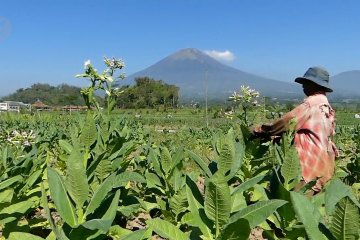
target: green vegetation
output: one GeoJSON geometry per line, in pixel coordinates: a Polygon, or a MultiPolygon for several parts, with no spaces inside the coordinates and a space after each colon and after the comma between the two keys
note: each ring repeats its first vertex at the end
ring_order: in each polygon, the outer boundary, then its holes
{"type": "Polygon", "coordinates": [[[91,85],[81,91],[87,105],[100,106],[93,94],[95,89],[105,90],[107,96],[105,109],[97,107],[84,114],[58,115],[42,112],[33,114],[0,114],[0,239],[140,239],[201,240],[249,239],[250,234],[258,233],[267,239],[359,239],[360,219],[360,170],[360,125],[338,125],[336,142],[340,151],[334,178],[326,185],[324,190],[310,198],[305,195],[312,183],[306,185],[298,191],[293,190],[300,180],[299,159],[292,143],[293,134],[291,130],[283,136],[279,144],[251,139],[249,128],[257,118],[265,116],[264,108],[254,105],[258,94],[245,88],[232,96],[235,103],[231,112],[210,120],[207,128],[205,112],[201,109],[162,111],[154,109],[135,117],[135,110],[126,110],[120,114],[112,109],[122,92],[111,88],[111,83],[116,71],[123,67],[117,59],[104,59],[109,69],[100,75],[88,64],[82,77],[89,78],[91,85]],[[199,116],[199,120],[192,125],[195,116],[199,116]],[[243,98],[245,92],[252,93],[243,98]],[[159,116],[149,117],[157,112],[159,116]]]}
{"type": "Polygon", "coordinates": [[[55,87],[47,84],[36,83],[38,84],[33,84],[30,88],[22,89],[24,88],[19,89],[14,93],[8,96],[2,98],[1,101],[17,101],[27,103],[34,103],[39,99],[44,103],[48,105],[54,106],[73,105],[84,105],[84,101],[79,93],[81,89],[79,87],[71,86],[64,84],[55,87]]]}
{"type": "Polygon", "coordinates": [[[159,106],[170,107],[175,107],[178,105],[179,93],[179,88],[174,85],[167,84],[160,80],[155,80],[151,78],[145,77],[135,78],[135,86],[132,87],[128,86],[124,86],[119,89],[124,92],[119,96],[118,101],[119,107],[124,108],[154,108],[159,106]]]}

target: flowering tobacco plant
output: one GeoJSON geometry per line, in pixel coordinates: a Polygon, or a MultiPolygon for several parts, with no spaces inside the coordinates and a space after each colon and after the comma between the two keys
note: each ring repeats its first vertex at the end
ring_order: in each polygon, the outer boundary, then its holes
{"type": "MultiPolygon", "coordinates": [[[[238,92],[234,91],[232,95],[230,96],[228,100],[234,102],[237,108],[237,106],[241,107],[243,111],[241,115],[238,115],[239,118],[244,121],[244,123],[248,126],[249,124],[248,119],[248,115],[247,115],[249,108],[255,106],[259,106],[259,102],[258,100],[260,96],[260,93],[254,89],[252,89],[248,86],[241,86],[240,91],[238,92]]],[[[235,114],[235,111],[232,111],[232,115],[235,114]]]]}
{"type": "MultiPolygon", "coordinates": [[[[123,61],[119,59],[111,58],[104,57],[104,62],[107,68],[100,75],[98,72],[91,64],[90,60],[85,61],[84,65],[85,73],[76,75],[78,77],[88,78],[91,83],[90,87],[82,88],[81,93],[89,110],[93,104],[98,110],[100,109],[99,104],[97,100],[94,95],[95,91],[100,90],[105,91],[106,104],[108,113],[110,113],[114,108],[116,104],[116,100],[118,96],[123,92],[118,89],[111,86],[114,81],[114,76],[116,71],[123,68],[125,65],[123,61]]],[[[115,78],[124,79],[125,77],[124,72],[115,78]]]]}

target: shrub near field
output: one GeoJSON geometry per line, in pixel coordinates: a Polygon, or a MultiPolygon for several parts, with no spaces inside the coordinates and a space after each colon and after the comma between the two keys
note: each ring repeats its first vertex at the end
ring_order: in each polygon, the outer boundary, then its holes
{"type": "MultiPolygon", "coordinates": [[[[235,115],[227,126],[222,129],[209,127],[201,131],[184,132],[179,142],[167,131],[157,139],[141,123],[111,114],[117,93],[103,83],[111,80],[114,70],[99,74],[87,63],[84,76],[90,79],[94,86],[108,91],[107,109],[96,108],[85,115],[57,116],[44,114],[34,115],[1,115],[0,120],[0,219],[2,239],[182,239],[247,239],[256,232],[269,239],[358,239],[360,226],[359,205],[359,127],[341,126],[337,140],[341,153],[334,179],[330,181],[322,192],[309,199],[304,194],[311,183],[296,193],[293,188],[300,180],[300,169],[296,151],[291,144],[292,132],[285,133],[279,144],[251,140],[248,126],[252,124],[248,114],[243,115],[241,107],[233,109],[235,115]],[[194,145],[194,139],[200,140],[194,145]]],[[[82,92],[88,104],[97,106],[96,99],[92,97],[93,90],[91,86],[82,92]]],[[[116,59],[104,59],[107,66],[116,70],[122,66],[116,59]]]]}

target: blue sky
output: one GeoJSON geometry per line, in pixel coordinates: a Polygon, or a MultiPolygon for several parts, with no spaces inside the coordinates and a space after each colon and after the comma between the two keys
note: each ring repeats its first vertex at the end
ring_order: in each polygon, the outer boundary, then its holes
{"type": "Polygon", "coordinates": [[[38,82],[56,85],[63,83],[80,86],[87,85],[86,81],[74,78],[74,74],[83,73],[83,62],[89,58],[97,69],[101,69],[103,56],[122,58],[126,65],[124,70],[127,75],[142,70],[169,55],[181,49],[191,47],[220,56],[222,62],[244,71],[279,80],[292,81],[295,77],[304,73],[309,66],[318,65],[327,68],[331,75],[350,70],[360,70],[360,1],[354,0],[222,0],[96,0],[63,0],[59,1],[43,0],[0,0],[0,96],[11,93],[21,87],[26,88],[38,82]]]}

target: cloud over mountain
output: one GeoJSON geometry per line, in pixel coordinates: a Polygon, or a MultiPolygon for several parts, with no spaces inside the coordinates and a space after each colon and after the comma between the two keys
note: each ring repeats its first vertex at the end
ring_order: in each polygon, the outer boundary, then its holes
{"type": "Polygon", "coordinates": [[[204,53],[205,53],[211,57],[217,60],[223,61],[227,61],[231,62],[231,61],[235,60],[235,55],[231,52],[228,50],[223,51],[211,50],[205,50],[204,53]]]}

